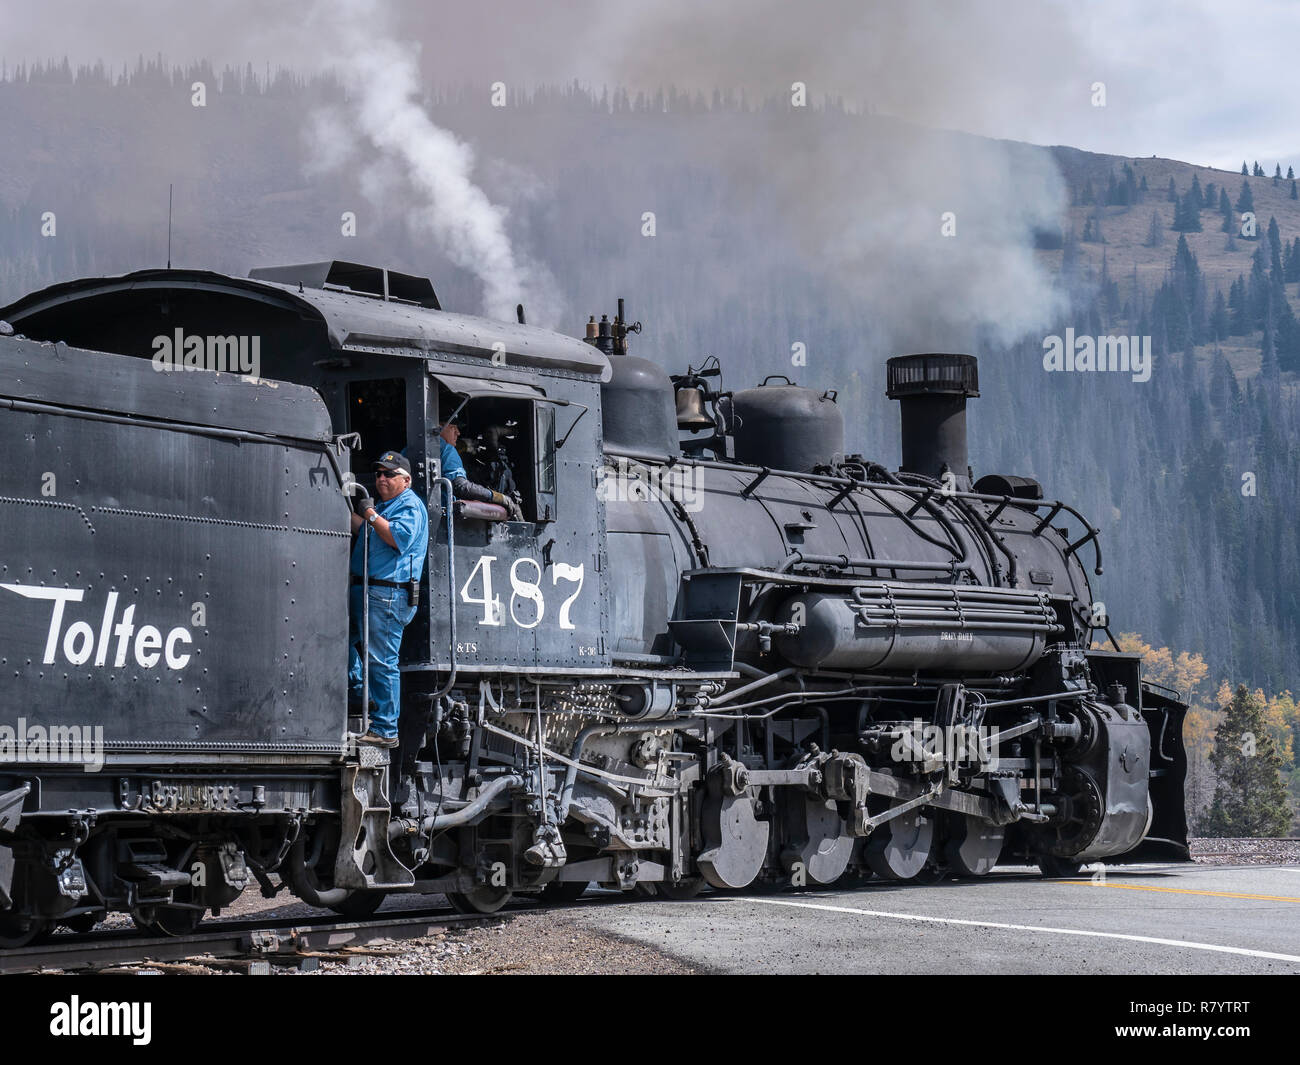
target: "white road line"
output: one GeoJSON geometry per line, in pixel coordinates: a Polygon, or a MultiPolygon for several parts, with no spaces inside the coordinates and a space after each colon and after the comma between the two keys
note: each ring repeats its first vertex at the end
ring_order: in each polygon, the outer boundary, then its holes
{"type": "Polygon", "coordinates": [[[1282,961],[1300,964],[1300,956],[1228,946],[1137,935],[1064,928],[1037,926],[948,918],[846,907],[765,898],[717,899],[726,904],[744,904],[771,905],[926,923],[1044,933],[1121,940],[1282,961]]]}

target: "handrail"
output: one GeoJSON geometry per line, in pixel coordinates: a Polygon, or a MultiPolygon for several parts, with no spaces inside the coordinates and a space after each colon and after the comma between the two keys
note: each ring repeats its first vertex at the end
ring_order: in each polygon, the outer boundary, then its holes
{"type": "Polygon", "coordinates": [[[362,698],[362,732],[364,736],[370,729],[369,710],[370,701],[369,692],[369,574],[368,570],[369,558],[369,538],[371,526],[363,520],[362,524],[363,548],[362,571],[362,668],[363,675],[362,698]]]}
{"type": "MultiPolygon", "coordinates": [[[[894,507],[882,496],[872,488],[877,482],[865,481],[860,484],[894,514],[906,523],[913,532],[929,542],[950,551],[960,562],[968,561],[969,555],[965,542],[957,534],[940,507],[929,503],[934,491],[931,486],[925,486],[925,491],[910,511],[904,514],[894,507]],[[923,505],[946,533],[951,543],[943,544],[926,533],[912,518],[923,505]]],[[[866,463],[866,470],[877,469],[883,474],[885,483],[900,485],[905,483],[878,463],[866,463]]],[[[990,550],[989,564],[997,581],[997,567],[990,550]]]]}
{"type": "MultiPolygon", "coordinates": [[[[1035,511],[1044,507],[1053,507],[1066,512],[1081,522],[1085,528],[1092,529],[1091,523],[1077,510],[1064,502],[1053,500],[1035,500],[1009,496],[962,491],[944,492],[944,497],[968,500],[991,504],[1008,504],[1035,511]]],[[[792,471],[772,471],[798,479],[838,486],[853,484],[858,487],[900,492],[914,496],[924,491],[921,487],[886,481],[864,482],[848,477],[792,471]]],[[[762,468],[745,464],[711,460],[682,458],[681,462],[727,471],[757,473],[762,468]]],[[[1095,554],[1095,574],[1099,576],[1103,573],[1100,535],[1093,538],[1095,554]]]]}
{"type": "Polygon", "coordinates": [[[793,567],[799,565],[829,566],[844,569],[856,568],[879,569],[947,570],[954,576],[961,572],[974,570],[972,563],[959,559],[954,559],[949,562],[917,560],[903,560],[864,558],[857,558],[846,554],[832,555],[807,554],[795,549],[779,563],[772,572],[782,574],[790,572],[793,567]]]}
{"type": "Polygon", "coordinates": [[[456,657],[456,591],[454,549],[454,492],[451,480],[443,476],[434,479],[434,484],[444,486],[446,502],[444,509],[447,524],[448,566],[448,576],[449,654],[450,670],[447,680],[441,689],[432,694],[431,698],[437,699],[447,694],[456,681],[458,669],[456,657]]]}

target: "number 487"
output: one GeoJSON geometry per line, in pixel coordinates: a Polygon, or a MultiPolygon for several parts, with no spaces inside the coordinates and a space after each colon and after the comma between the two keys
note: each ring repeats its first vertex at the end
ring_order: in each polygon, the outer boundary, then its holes
{"type": "MultiPolygon", "coordinates": [[[[536,628],[542,621],[547,611],[541,584],[543,569],[538,561],[530,557],[521,557],[511,564],[509,574],[512,592],[509,602],[509,617],[514,624],[525,629],[536,628]]],[[[500,595],[493,592],[493,566],[497,556],[480,556],[460,590],[460,598],[465,603],[482,607],[482,618],[476,623],[488,626],[501,626],[505,624],[505,609],[500,595]],[[474,595],[470,588],[477,583],[480,587],[480,594],[474,595]]],[[[581,593],[585,576],[585,563],[575,566],[560,562],[552,562],[551,587],[562,581],[576,584],[576,588],[560,604],[558,618],[559,628],[570,630],[577,628],[570,616],[571,607],[581,593]]]]}

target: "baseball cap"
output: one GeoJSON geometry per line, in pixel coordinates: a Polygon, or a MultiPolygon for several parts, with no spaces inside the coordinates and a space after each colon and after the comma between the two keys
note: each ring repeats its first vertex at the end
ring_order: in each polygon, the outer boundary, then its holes
{"type": "Polygon", "coordinates": [[[391,472],[400,470],[409,476],[411,472],[409,460],[398,451],[385,451],[374,464],[374,468],[382,468],[391,472]]]}

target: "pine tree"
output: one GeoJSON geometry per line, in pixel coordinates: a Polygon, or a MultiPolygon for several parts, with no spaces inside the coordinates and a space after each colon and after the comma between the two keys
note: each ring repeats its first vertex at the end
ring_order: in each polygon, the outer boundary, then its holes
{"type": "Polygon", "coordinates": [[[1178,195],[1175,180],[1171,175],[1167,190],[1167,198],[1169,202],[1178,203],[1178,195]]]}
{"type": "Polygon", "coordinates": [[[1280,167],[1280,163],[1276,165],[1275,172],[1273,179],[1273,184],[1275,188],[1281,180],[1282,176],[1280,167]]]}
{"type": "Polygon", "coordinates": [[[1195,256],[1191,251],[1184,235],[1180,235],[1173,263],[1173,276],[1184,296],[1190,299],[1194,292],[1199,280],[1199,265],[1195,256]]]}
{"type": "Polygon", "coordinates": [[[1198,232],[1202,230],[1197,203],[1197,195],[1195,190],[1190,190],[1186,196],[1179,200],[1175,208],[1174,222],[1171,227],[1180,232],[1198,232]]]}
{"type": "Polygon", "coordinates": [[[1289,371],[1300,368],[1300,322],[1296,318],[1284,297],[1278,301],[1279,310],[1277,316],[1275,344],[1279,369],[1289,371]]]}
{"type": "Polygon", "coordinates": [[[1297,184],[1295,180],[1292,180],[1291,185],[1290,194],[1290,198],[1294,200],[1298,199],[1297,188],[1297,184]]]}
{"type": "Polygon", "coordinates": [[[1236,336],[1245,336],[1250,330],[1250,325],[1247,304],[1244,279],[1240,274],[1230,287],[1229,299],[1230,317],[1230,334],[1236,336]]]}
{"type": "Polygon", "coordinates": [[[1270,288],[1263,246],[1257,248],[1252,258],[1252,268],[1248,286],[1248,303],[1253,328],[1263,328],[1267,321],[1270,298],[1270,288]]]}
{"type": "Polygon", "coordinates": [[[1294,170],[1292,166],[1288,166],[1288,171],[1286,176],[1287,180],[1294,180],[1295,178],[1294,170]]]}
{"type": "Polygon", "coordinates": [[[1198,209],[1204,205],[1204,197],[1198,176],[1194,174],[1192,184],[1189,191],[1189,195],[1194,206],[1198,209]]]}
{"type": "Polygon", "coordinates": [[[1141,179],[1139,190],[1141,194],[1145,195],[1149,190],[1147,178],[1145,174],[1144,174],[1141,179]]]}
{"type": "Polygon", "coordinates": [[[1162,229],[1158,213],[1159,212],[1153,211],[1145,246],[1151,248],[1159,247],[1162,239],[1162,229]]]}
{"type": "Polygon", "coordinates": [[[1223,222],[1220,230],[1226,233],[1232,234],[1233,230],[1233,221],[1231,204],[1225,188],[1220,190],[1219,205],[1219,210],[1223,217],[1223,222]]]}
{"type": "Polygon", "coordinates": [[[1216,289],[1215,301],[1210,319],[1209,326],[1212,338],[1216,340],[1224,340],[1229,336],[1230,328],[1230,320],[1225,299],[1221,289],[1216,289]]]}
{"type": "Polygon", "coordinates": [[[1252,176],[1259,177],[1265,176],[1265,173],[1262,167],[1256,159],[1253,167],[1252,176]]]}
{"type": "Polygon", "coordinates": [[[1260,380],[1266,383],[1269,388],[1275,391],[1279,375],[1279,368],[1274,326],[1270,318],[1265,323],[1261,341],[1261,361],[1260,380]]]}
{"type": "Polygon", "coordinates": [[[1108,257],[1104,249],[1100,274],[1098,282],[1098,291],[1104,314],[1104,320],[1108,323],[1115,321],[1120,311],[1120,305],[1118,285],[1110,276],[1108,265],[1108,257]]]}
{"type": "Polygon", "coordinates": [[[1235,206],[1236,211],[1242,213],[1254,211],[1253,194],[1248,181],[1243,181],[1242,188],[1235,206]]]}
{"type": "Polygon", "coordinates": [[[1246,162],[1243,160],[1241,171],[1241,175],[1249,177],[1249,172],[1246,162]]]}
{"type": "Polygon", "coordinates": [[[1290,829],[1291,814],[1281,776],[1281,761],[1265,724],[1263,701],[1240,684],[1230,704],[1224,708],[1225,717],[1216,731],[1214,749],[1210,757],[1216,780],[1215,796],[1204,820],[1203,833],[1212,837],[1281,836],[1290,829]]]}
{"type": "Polygon", "coordinates": [[[1064,238],[1062,252],[1061,276],[1068,281],[1073,281],[1078,271],[1080,255],[1078,235],[1072,227],[1070,233],[1064,238]]]}

